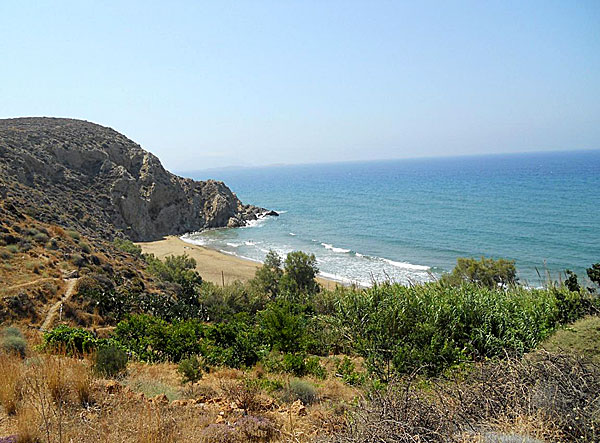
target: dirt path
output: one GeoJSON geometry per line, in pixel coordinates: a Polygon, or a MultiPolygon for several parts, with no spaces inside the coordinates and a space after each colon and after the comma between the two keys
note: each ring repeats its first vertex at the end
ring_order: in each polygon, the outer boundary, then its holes
{"type": "Polygon", "coordinates": [[[57,280],[57,278],[47,277],[46,278],[42,278],[32,281],[7,287],[6,286],[5,290],[11,290],[18,289],[34,285],[42,282],[49,281],[57,280]]]}
{"type": "Polygon", "coordinates": [[[59,301],[52,306],[49,310],[47,314],[45,319],[40,328],[43,332],[49,329],[54,321],[57,313],[63,303],[69,300],[73,293],[75,289],[76,284],[79,279],[77,278],[73,278],[71,279],[65,280],[66,286],[64,294],[59,301]]]}

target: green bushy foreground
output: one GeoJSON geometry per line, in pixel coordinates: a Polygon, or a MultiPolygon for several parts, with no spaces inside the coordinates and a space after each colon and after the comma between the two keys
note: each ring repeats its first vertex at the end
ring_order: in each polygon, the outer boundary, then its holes
{"type": "MultiPolygon", "coordinates": [[[[202,281],[194,269],[194,261],[185,257],[171,258],[163,263],[152,257],[146,257],[151,272],[164,281],[179,285],[180,298],[156,303],[146,294],[148,310],[138,305],[130,307],[131,314],[122,314],[110,341],[141,361],[178,361],[198,355],[209,365],[242,368],[261,362],[267,370],[322,378],[325,373],[315,355],[345,354],[362,356],[372,376],[386,382],[396,375],[418,370],[434,375],[460,363],[504,356],[520,356],[534,348],[559,326],[573,321],[592,311],[596,298],[586,290],[572,291],[565,285],[551,285],[544,289],[530,289],[519,286],[512,279],[513,269],[508,261],[498,266],[492,260],[462,264],[460,273],[455,272],[452,279],[408,287],[391,283],[379,284],[367,289],[338,287],[335,291],[322,291],[313,280],[317,272],[314,257],[298,252],[289,255],[282,270],[273,254],[253,282],[220,288],[202,281]],[[489,276],[490,269],[509,273],[509,278],[489,276]],[[483,266],[488,274],[485,279],[472,277],[480,274],[483,266]]],[[[87,352],[101,346],[102,342],[85,330],[62,327],[45,335],[45,345],[87,352]]],[[[356,383],[361,379],[352,373],[352,368],[341,367],[350,383],[356,383]]],[[[113,303],[118,300],[118,294],[113,294],[113,303]]]]}

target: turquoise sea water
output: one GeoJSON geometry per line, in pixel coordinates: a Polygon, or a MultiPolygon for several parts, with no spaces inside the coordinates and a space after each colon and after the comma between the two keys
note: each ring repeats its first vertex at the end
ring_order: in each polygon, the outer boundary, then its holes
{"type": "Polygon", "coordinates": [[[600,151],[572,152],[502,155],[271,167],[237,170],[205,171],[183,174],[194,178],[223,180],[243,201],[278,211],[282,216],[267,218],[245,228],[217,230],[185,236],[187,240],[246,258],[261,261],[270,248],[283,255],[293,250],[301,250],[315,254],[322,274],[327,277],[368,285],[372,280],[391,279],[405,283],[425,280],[453,268],[457,257],[466,256],[502,257],[516,260],[520,278],[532,285],[540,284],[539,272],[550,271],[555,279],[567,267],[583,276],[585,267],[600,260],[600,151]]]}

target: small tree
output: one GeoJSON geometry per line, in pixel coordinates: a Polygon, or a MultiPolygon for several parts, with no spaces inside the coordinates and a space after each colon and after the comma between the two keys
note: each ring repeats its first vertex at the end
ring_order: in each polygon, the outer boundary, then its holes
{"type": "Polygon", "coordinates": [[[193,393],[193,384],[197,382],[202,378],[203,374],[203,369],[198,357],[194,356],[186,359],[181,360],[178,366],[177,371],[182,377],[182,383],[189,383],[193,393]]]}
{"type": "Polygon", "coordinates": [[[578,278],[576,274],[570,270],[566,269],[565,273],[567,277],[565,281],[565,286],[572,292],[579,292],[580,290],[580,286],[578,282],[578,278]]]}
{"type": "Polygon", "coordinates": [[[285,274],[280,281],[280,289],[291,294],[299,294],[314,295],[321,289],[315,279],[318,272],[318,268],[316,264],[316,258],[314,254],[309,255],[301,251],[294,251],[287,255],[284,265],[285,274]]]}
{"type": "Polygon", "coordinates": [[[596,263],[586,270],[588,276],[591,281],[598,286],[600,286],[600,263],[596,263]]]}
{"type": "Polygon", "coordinates": [[[271,298],[275,298],[279,292],[278,288],[280,280],[283,275],[283,270],[281,269],[282,261],[280,256],[274,251],[270,250],[266,255],[264,264],[256,271],[255,276],[252,282],[259,292],[269,295],[271,298]]]}
{"type": "Polygon", "coordinates": [[[115,377],[125,372],[127,366],[128,358],[127,353],[120,348],[114,345],[106,345],[108,346],[101,347],[97,350],[94,356],[93,366],[96,373],[108,377],[115,377]]]}
{"type": "Polygon", "coordinates": [[[481,257],[481,261],[474,258],[457,258],[457,264],[451,274],[443,274],[441,282],[451,286],[458,286],[465,282],[473,283],[493,289],[499,286],[505,287],[516,284],[518,280],[516,276],[516,269],[514,260],[497,259],[497,260],[481,257]]]}

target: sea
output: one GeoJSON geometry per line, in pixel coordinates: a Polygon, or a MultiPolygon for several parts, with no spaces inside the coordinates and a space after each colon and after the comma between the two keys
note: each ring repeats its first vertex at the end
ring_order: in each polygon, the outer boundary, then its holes
{"type": "Polygon", "coordinates": [[[558,281],[565,269],[572,269],[583,279],[587,266],[600,261],[600,151],[578,151],[415,159],[278,166],[184,172],[185,176],[200,180],[213,179],[224,181],[242,201],[277,211],[280,217],[267,217],[241,228],[212,230],[184,235],[183,240],[254,261],[262,261],[270,249],[284,257],[289,252],[298,250],[315,255],[321,276],[341,282],[367,286],[375,282],[390,281],[411,284],[432,280],[453,269],[458,257],[488,257],[514,260],[522,283],[533,286],[542,285],[549,277],[558,281]]]}

